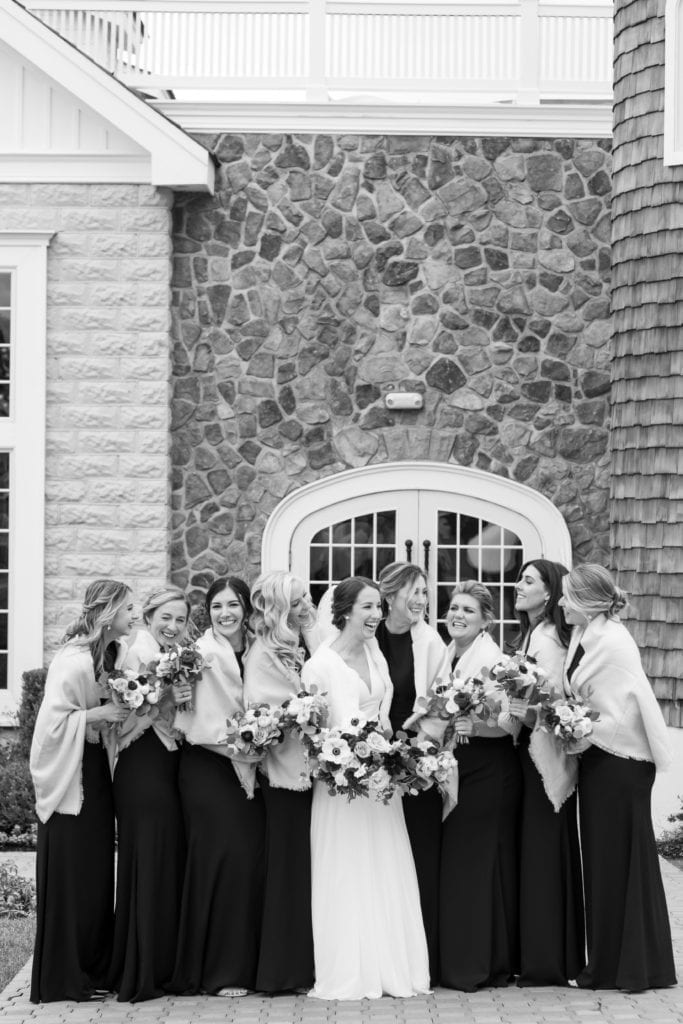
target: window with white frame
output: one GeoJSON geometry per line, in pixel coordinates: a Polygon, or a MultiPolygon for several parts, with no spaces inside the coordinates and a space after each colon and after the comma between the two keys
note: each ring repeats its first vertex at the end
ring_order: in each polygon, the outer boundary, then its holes
{"type": "Polygon", "coordinates": [[[21,694],[21,675],[26,670],[43,664],[44,498],[47,250],[51,232],[0,232],[0,725],[11,725],[21,694]]]}

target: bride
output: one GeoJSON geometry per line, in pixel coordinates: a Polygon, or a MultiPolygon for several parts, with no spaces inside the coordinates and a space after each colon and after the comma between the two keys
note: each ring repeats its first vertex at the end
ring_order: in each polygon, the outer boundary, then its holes
{"type": "MultiPolygon", "coordinates": [[[[428,957],[415,870],[399,794],[386,805],[362,796],[349,802],[343,795],[331,796],[321,782],[314,785],[311,833],[313,934],[316,983],[310,995],[324,999],[378,998],[385,994],[402,998],[429,991],[428,957]]],[[[332,602],[332,619],[339,632],[333,641],[318,648],[302,670],[303,686],[327,693],[330,726],[344,726],[352,717],[379,718],[382,726],[388,728],[388,711],[393,691],[386,664],[373,637],[381,618],[380,592],[372,580],[353,576],[335,587],[332,602]]]]}

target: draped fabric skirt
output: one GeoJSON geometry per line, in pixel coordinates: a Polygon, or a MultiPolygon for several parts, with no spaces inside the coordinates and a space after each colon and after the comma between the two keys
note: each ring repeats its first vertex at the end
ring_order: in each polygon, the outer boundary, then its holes
{"type": "Polygon", "coordinates": [[[530,731],[523,728],[518,748],[523,778],[520,848],[520,950],[521,966],[518,984],[522,986],[545,985],[567,985],[570,979],[575,979],[585,964],[585,932],[581,862],[578,832],[576,792],[568,799],[556,813],[544,790],[542,779],[529,754],[530,731]]]}
{"type": "Polygon", "coordinates": [[[256,978],[256,990],[274,992],[309,988],[313,985],[314,971],[311,906],[311,879],[310,834],[312,790],[296,791],[272,787],[264,776],[259,776],[266,812],[265,861],[265,880],[261,940],[256,978]]]}
{"type": "Polygon", "coordinates": [[[518,931],[518,823],[521,792],[521,770],[511,737],[491,738],[472,737],[468,744],[459,744],[454,750],[459,766],[459,802],[443,823],[440,887],[441,899],[440,932],[441,986],[467,991],[507,985],[519,970],[518,931]]]}
{"type": "Polygon", "coordinates": [[[112,947],[114,920],[114,820],[111,779],[106,752],[101,745],[85,742],[82,764],[83,802],[79,815],[53,814],[45,824],[39,822],[36,867],[37,891],[37,921],[30,998],[33,1003],[70,999],[86,1001],[95,990],[105,988],[112,947]]]}
{"type": "Polygon", "coordinates": [[[203,991],[212,994],[225,987],[255,989],[262,911],[264,872],[264,810],[262,794],[258,789],[252,799],[247,799],[229,759],[204,747],[185,744],[181,753],[179,783],[187,842],[187,859],[180,917],[176,965],[171,990],[181,993],[195,994],[203,991]]]}
{"type": "Polygon", "coordinates": [[[405,796],[402,802],[404,815],[417,875],[422,916],[428,949],[430,974],[432,987],[439,985],[439,883],[442,824],[442,798],[437,788],[433,787],[414,796],[405,796]]]}
{"type": "Polygon", "coordinates": [[[580,987],[595,989],[622,989],[634,991],[676,984],[669,920],[652,826],[650,800],[656,767],[650,762],[616,757],[592,745],[581,757],[579,772],[579,803],[585,886],[588,963],[577,979],[580,987]]]}
{"type": "Polygon", "coordinates": [[[185,856],[184,830],[178,788],[179,751],[167,751],[152,729],[148,728],[143,734],[120,753],[114,776],[114,796],[118,830],[118,859],[114,945],[110,987],[117,992],[119,1001],[138,1001],[162,996],[173,974],[185,856]]]}

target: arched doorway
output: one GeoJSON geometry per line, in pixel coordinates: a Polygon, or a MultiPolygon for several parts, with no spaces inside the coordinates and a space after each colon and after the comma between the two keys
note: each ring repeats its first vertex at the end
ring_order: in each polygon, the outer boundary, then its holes
{"type": "Polygon", "coordinates": [[[523,562],[529,558],[546,557],[571,564],[571,544],[567,527],[559,511],[541,494],[523,485],[480,470],[429,462],[388,463],[349,471],[310,484],[287,496],[275,509],[263,534],[262,569],[290,568],[308,582],[315,604],[330,585],[354,573],[375,578],[383,566],[394,560],[411,560],[427,569],[430,595],[429,619],[434,626],[442,626],[451,587],[462,579],[481,580],[493,591],[497,613],[495,636],[502,641],[514,632],[514,581],[523,562]]]}

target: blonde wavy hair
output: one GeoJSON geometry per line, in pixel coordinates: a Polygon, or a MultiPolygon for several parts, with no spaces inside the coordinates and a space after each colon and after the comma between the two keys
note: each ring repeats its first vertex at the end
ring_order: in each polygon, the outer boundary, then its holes
{"type": "Polygon", "coordinates": [[[566,598],[589,620],[602,613],[614,618],[618,617],[618,613],[628,605],[627,594],[617,586],[608,570],[598,563],[585,563],[574,568],[565,577],[563,582],[566,598]]]}
{"type": "MultiPolygon", "coordinates": [[[[292,573],[284,571],[270,571],[259,576],[252,587],[251,596],[252,611],[251,624],[254,631],[273,652],[283,664],[289,668],[299,668],[303,661],[303,653],[300,648],[300,633],[289,625],[288,618],[291,611],[292,593],[295,586],[300,586],[305,596],[305,587],[303,581],[292,573]]],[[[307,626],[312,626],[315,622],[315,611],[309,603],[310,609],[307,626]]]]}
{"type": "Polygon", "coordinates": [[[61,643],[72,643],[91,648],[96,677],[102,671],[106,644],[104,634],[115,618],[121,607],[133,594],[128,584],[109,579],[98,579],[89,584],[85,593],[81,613],[67,628],[61,643]]]}

